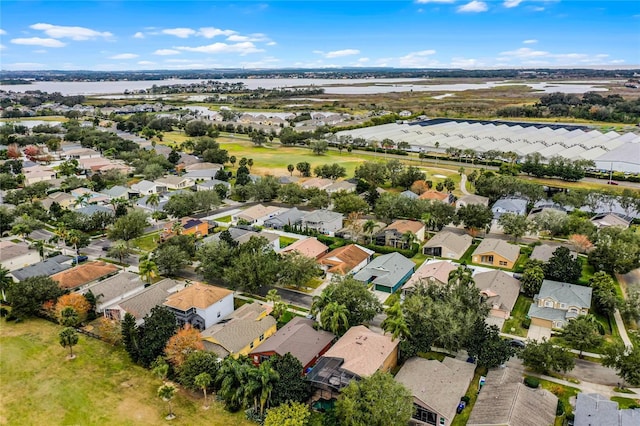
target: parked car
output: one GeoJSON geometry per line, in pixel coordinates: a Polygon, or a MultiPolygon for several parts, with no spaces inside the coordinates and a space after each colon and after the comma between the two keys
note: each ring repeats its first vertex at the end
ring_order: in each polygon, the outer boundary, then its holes
{"type": "Polygon", "coordinates": [[[111,247],[109,246],[103,246],[102,249],[102,251],[106,251],[105,252],[109,251],[111,247]]]}
{"type": "Polygon", "coordinates": [[[607,182],[607,184],[612,185],[619,185],[619,183],[610,180],[610,181],[607,182]]]}
{"type": "Polygon", "coordinates": [[[464,401],[460,401],[459,405],[457,407],[456,412],[459,414],[463,411],[466,406],[466,402],[464,401]]]}
{"type": "Polygon", "coordinates": [[[73,258],[72,263],[72,265],[75,265],[77,263],[82,263],[87,261],[88,260],[88,256],[84,255],[80,255],[78,256],[73,258]]]}
{"type": "Polygon", "coordinates": [[[525,342],[522,341],[517,339],[513,339],[509,341],[510,346],[515,347],[513,348],[518,348],[522,349],[526,346],[525,342]]]}

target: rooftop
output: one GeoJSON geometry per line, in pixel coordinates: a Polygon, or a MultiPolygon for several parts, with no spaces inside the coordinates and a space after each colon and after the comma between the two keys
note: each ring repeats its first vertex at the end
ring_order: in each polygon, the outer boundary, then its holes
{"type": "Polygon", "coordinates": [[[411,232],[415,234],[419,232],[424,226],[423,222],[401,219],[403,220],[397,220],[392,223],[385,228],[384,231],[390,230],[394,230],[401,234],[403,234],[407,232],[411,232]]]}
{"type": "Polygon", "coordinates": [[[72,268],[55,274],[50,277],[58,283],[60,287],[66,289],[74,289],[91,282],[107,276],[119,271],[119,268],[113,264],[101,261],[94,261],[78,265],[72,268]]]}
{"type": "Polygon", "coordinates": [[[137,320],[141,320],[150,313],[153,308],[163,303],[171,293],[171,292],[179,283],[169,278],[160,281],[146,288],[141,292],[135,295],[131,296],[117,304],[120,308],[134,316],[137,320]]]}
{"type": "Polygon", "coordinates": [[[141,280],[139,275],[131,272],[122,272],[92,285],[87,288],[87,291],[91,291],[96,296],[100,295],[102,301],[110,301],[117,297],[127,293],[139,287],[144,287],[145,283],[141,280]]]}
{"type": "Polygon", "coordinates": [[[544,280],[536,299],[545,299],[550,298],[567,304],[571,306],[578,306],[582,308],[590,308],[591,304],[592,288],[588,287],[549,280],[544,280]]]}
{"type": "Polygon", "coordinates": [[[184,289],[169,296],[163,305],[180,310],[185,311],[193,307],[201,309],[205,309],[223,299],[234,292],[233,291],[223,288],[198,282],[184,288],[184,289]]]}
{"type": "Polygon", "coordinates": [[[0,241],[0,261],[3,261],[15,258],[15,257],[22,256],[29,253],[29,246],[25,243],[15,243],[11,241],[0,241]]]}
{"type": "Polygon", "coordinates": [[[382,255],[373,259],[370,263],[353,276],[356,280],[364,282],[372,282],[375,284],[390,287],[394,287],[404,276],[415,268],[415,264],[400,253],[395,252],[388,254],[382,255]]]}
{"type": "Polygon", "coordinates": [[[355,267],[373,255],[374,252],[355,244],[351,244],[334,249],[318,260],[320,264],[329,266],[328,272],[335,273],[345,274],[351,271],[355,267]]]}
{"type": "Polygon", "coordinates": [[[403,287],[403,290],[414,288],[419,282],[432,283],[436,281],[445,285],[448,281],[450,272],[456,270],[456,266],[452,263],[447,261],[438,261],[434,262],[425,262],[418,268],[403,287]]]}
{"type": "Polygon", "coordinates": [[[309,237],[311,238],[301,239],[296,241],[290,245],[282,249],[280,253],[287,253],[295,251],[299,252],[303,256],[315,259],[319,256],[325,253],[329,250],[329,247],[319,241],[314,237],[309,237]]]}
{"type": "Polygon", "coordinates": [[[514,278],[510,275],[502,271],[496,270],[482,272],[474,275],[475,286],[480,290],[481,294],[487,298],[487,302],[492,308],[511,311],[513,308],[520,292],[520,281],[514,278]]]}
{"type": "Polygon", "coordinates": [[[16,280],[21,281],[25,280],[28,278],[39,276],[51,276],[65,270],[71,268],[72,256],[59,255],[29,266],[17,269],[11,272],[11,274],[16,280]]]}
{"type": "Polygon", "coordinates": [[[520,246],[511,244],[503,240],[491,238],[485,238],[474,251],[472,256],[493,253],[497,254],[513,262],[516,262],[519,256],[520,250],[520,246]]]}

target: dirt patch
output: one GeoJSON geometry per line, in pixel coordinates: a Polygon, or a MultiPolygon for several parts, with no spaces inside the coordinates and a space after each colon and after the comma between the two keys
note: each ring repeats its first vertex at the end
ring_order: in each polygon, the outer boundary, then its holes
{"type": "Polygon", "coordinates": [[[148,406],[141,404],[137,401],[130,398],[126,398],[118,404],[117,411],[119,419],[125,419],[134,421],[137,424],[157,424],[159,420],[157,412],[148,406]]]}

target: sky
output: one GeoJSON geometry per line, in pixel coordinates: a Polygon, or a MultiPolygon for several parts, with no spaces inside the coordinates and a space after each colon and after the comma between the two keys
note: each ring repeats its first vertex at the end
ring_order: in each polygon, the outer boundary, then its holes
{"type": "Polygon", "coordinates": [[[556,0],[448,0],[340,1],[336,0],[262,1],[181,1],[159,0],[59,1],[1,0],[0,5],[0,70],[134,70],[235,68],[255,69],[347,67],[446,68],[582,67],[628,67],[640,65],[640,1],[556,0]]]}

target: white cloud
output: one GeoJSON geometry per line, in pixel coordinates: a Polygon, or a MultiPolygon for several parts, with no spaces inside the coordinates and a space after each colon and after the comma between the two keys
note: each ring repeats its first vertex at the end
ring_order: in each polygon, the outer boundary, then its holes
{"type": "Polygon", "coordinates": [[[137,64],[140,65],[146,66],[149,65],[155,65],[155,62],[149,61],[138,61],[137,64]]]}
{"type": "Polygon", "coordinates": [[[174,55],[180,54],[181,53],[177,50],[171,49],[159,49],[154,52],[153,53],[153,54],[161,56],[165,56],[174,55]]]}
{"type": "Polygon", "coordinates": [[[54,48],[60,48],[66,46],[66,44],[58,40],[51,38],[30,37],[32,38],[20,38],[12,39],[11,43],[15,44],[24,45],[31,45],[47,47],[54,48]]]}
{"type": "Polygon", "coordinates": [[[597,54],[577,53],[555,53],[527,48],[521,48],[511,51],[501,52],[497,61],[514,65],[521,65],[525,66],[542,65],[568,66],[583,65],[600,65],[608,63],[612,63],[612,61],[607,61],[610,55],[602,53],[597,54]]]}
{"type": "Polygon", "coordinates": [[[416,0],[416,3],[420,4],[435,3],[453,3],[457,0],[416,0]]]}
{"type": "Polygon", "coordinates": [[[504,7],[509,8],[513,8],[518,6],[524,0],[505,0],[503,4],[504,7]]]}
{"type": "Polygon", "coordinates": [[[365,63],[370,61],[370,59],[366,57],[363,57],[358,59],[358,63],[365,63]]]}
{"type": "Polygon", "coordinates": [[[192,62],[192,59],[168,59],[164,61],[168,63],[188,63],[192,62]]]}
{"type": "Polygon", "coordinates": [[[532,10],[537,12],[541,12],[545,10],[545,8],[540,6],[536,7],[533,7],[532,10]]]}
{"type": "Polygon", "coordinates": [[[181,38],[187,38],[192,35],[196,35],[196,31],[190,28],[174,28],[172,29],[166,29],[162,30],[163,35],[164,34],[171,35],[181,38]]]}
{"type": "Polygon", "coordinates": [[[142,39],[145,37],[143,33],[141,32],[136,32],[133,36],[133,38],[142,39]]]}
{"type": "Polygon", "coordinates": [[[130,59],[134,59],[138,57],[139,55],[131,53],[123,53],[121,54],[114,55],[108,58],[110,59],[123,60],[130,59]]]}
{"type": "Polygon", "coordinates": [[[217,36],[230,36],[237,33],[236,31],[230,30],[224,30],[213,27],[204,27],[199,29],[198,35],[208,39],[213,38],[217,36]]]}
{"type": "Polygon", "coordinates": [[[101,32],[84,27],[72,26],[60,26],[44,23],[36,23],[38,24],[31,25],[30,28],[42,31],[50,37],[58,39],[61,38],[69,38],[76,41],[81,41],[93,39],[101,37],[104,38],[108,38],[113,36],[113,34],[109,32],[101,32]]]}
{"type": "Polygon", "coordinates": [[[269,41],[271,42],[267,42],[266,45],[269,46],[274,46],[278,44],[274,41],[269,41]]]}
{"type": "Polygon", "coordinates": [[[254,42],[260,42],[269,41],[265,34],[257,33],[256,34],[252,34],[247,36],[237,35],[239,34],[234,34],[228,37],[226,41],[239,42],[249,41],[254,42]]]}
{"type": "Polygon", "coordinates": [[[455,57],[451,59],[451,67],[466,68],[475,68],[483,65],[477,59],[471,58],[455,57]]]}
{"type": "Polygon", "coordinates": [[[356,49],[343,49],[341,50],[331,51],[324,54],[325,58],[334,58],[347,56],[356,55],[360,54],[360,51],[356,49]]]}
{"type": "Polygon", "coordinates": [[[0,35],[6,35],[7,33],[5,30],[1,29],[0,30],[0,35]]]}
{"type": "Polygon", "coordinates": [[[6,46],[2,44],[0,44],[0,50],[2,50],[6,49],[6,46]]]}
{"type": "Polygon", "coordinates": [[[380,60],[383,63],[397,63],[398,66],[413,68],[417,68],[433,66],[439,65],[439,61],[429,58],[437,52],[431,48],[430,50],[426,50],[408,53],[407,55],[397,58],[398,59],[387,58],[380,60]]]}
{"type": "Polygon", "coordinates": [[[18,63],[4,64],[4,68],[8,69],[9,70],[16,70],[37,69],[42,69],[46,65],[39,63],[25,62],[22,62],[18,63]]]}
{"type": "Polygon", "coordinates": [[[535,44],[539,41],[535,39],[528,39],[521,42],[524,44],[535,44]]]}
{"type": "Polygon", "coordinates": [[[232,44],[218,42],[212,44],[195,47],[181,46],[176,48],[176,49],[185,51],[211,54],[230,53],[238,53],[242,55],[253,53],[263,52],[265,50],[257,48],[252,42],[247,42],[232,44]]]}
{"type": "Polygon", "coordinates": [[[488,7],[486,3],[481,1],[474,0],[464,5],[458,7],[457,10],[459,12],[471,12],[473,13],[484,12],[488,10],[488,7]]]}
{"type": "Polygon", "coordinates": [[[502,52],[499,54],[502,56],[512,57],[519,58],[527,58],[547,56],[549,55],[549,52],[543,51],[538,51],[528,48],[520,48],[515,50],[502,52]]]}

